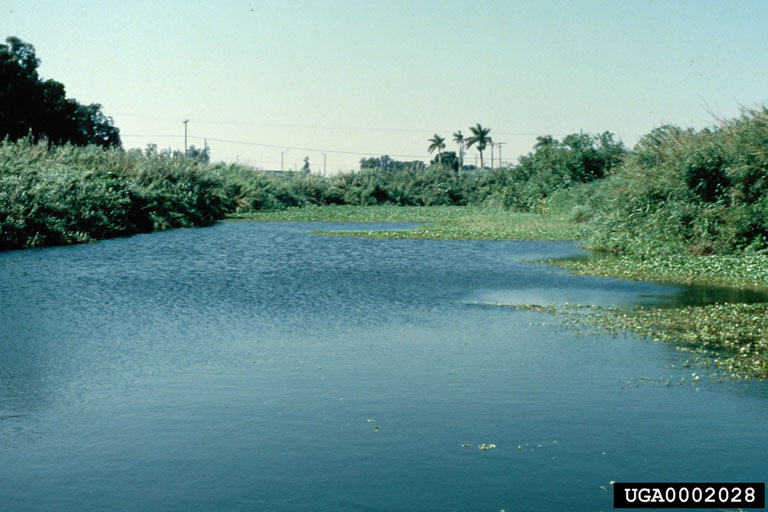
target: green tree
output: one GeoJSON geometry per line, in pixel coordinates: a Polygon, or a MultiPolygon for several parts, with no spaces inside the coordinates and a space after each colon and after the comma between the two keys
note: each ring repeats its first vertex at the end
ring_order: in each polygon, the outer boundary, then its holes
{"type": "Polygon", "coordinates": [[[539,149],[547,146],[552,144],[556,144],[558,142],[550,135],[544,135],[542,136],[537,136],[535,146],[534,144],[534,149],[539,149]]]}
{"type": "Polygon", "coordinates": [[[424,162],[417,160],[405,162],[393,159],[387,155],[379,157],[362,158],[360,161],[360,170],[372,169],[391,172],[399,172],[411,169],[416,169],[416,170],[425,168],[424,162]]]}
{"type": "Polygon", "coordinates": [[[478,122],[477,125],[469,128],[473,135],[466,139],[466,147],[468,148],[476,145],[480,155],[481,169],[484,169],[483,152],[486,148],[488,144],[492,142],[492,138],[489,136],[490,128],[483,128],[478,122]]]}
{"type": "Polygon", "coordinates": [[[427,141],[430,143],[428,150],[430,154],[436,149],[438,152],[438,162],[442,162],[442,149],[446,148],[445,142],[444,144],[445,139],[437,134],[433,134],[435,135],[427,141]]]}
{"type": "Polygon", "coordinates": [[[100,104],[81,105],[76,100],[66,98],[64,85],[54,80],[42,80],[36,71],[40,63],[33,46],[15,37],[8,37],[0,47],[0,139],[6,137],[15,140],[31,135],[33,139],[46,139],[53,144],[71,143],[77,145],[96,144],[102,146],[120,146],[119,130],[113,124],[113,120],[104,114],[100,104]]]}
{"type": "Polygon", "coordinates": [[[435,164],[452,169],[454,171],[458,171],[459,165],[459,159],[454,151],[446,151],[434,158],[430,163],[430,165],[435,165],[435,164]]]}
{"type": "Polygon", "coordinates": [[[203,148],[199,148],[193,145],[188,148],[186,156],[197,160],[203,163],[210,163],[210,147],[206,144],[203,148]]]}
{"type": "Polygon", "coordinates": [[[453,134],[453,141],[459,145],[459,162],[458,171],[463,171],[464,142],[465,140],[461,130],[459,130],[453,134]]]}

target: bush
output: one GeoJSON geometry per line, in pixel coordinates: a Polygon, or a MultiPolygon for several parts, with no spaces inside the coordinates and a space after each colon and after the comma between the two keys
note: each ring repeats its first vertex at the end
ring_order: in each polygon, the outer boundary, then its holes
{"type": "Polygon", "coordinates": [[[226,209],[219,191],[222,183],[207,175],[202,165],[190,159],[146,157],[138,153],[93,146],[78,148],[69,145],[49,148],[46,140],[34,145],[25,141],[9,142],[0,142],[0,249],[13,249],[83,242],[174,227],[207,225],[224,216],[226,209]]]}
{"type": "Polygon", "coordinates": [[[609,183],[604,200],[593,208],[591,245],[595,248],[642,255],[667,254],[673,252],[687,252],[697,254],[719,253],[723,254],[766,250],[768,237],[768,109],[744,111],[738,118],[698,132],[667,125],[657,128],[640,140],[635,149],[609,183]]]}

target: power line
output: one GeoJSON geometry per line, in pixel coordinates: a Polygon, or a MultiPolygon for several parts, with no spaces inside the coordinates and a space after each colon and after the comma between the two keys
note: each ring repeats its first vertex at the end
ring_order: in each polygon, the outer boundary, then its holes
{"type": "MultiPolygon", "coordinates": [[[[267,123],[257,123],[241,121],[228,121],[205,119],[195,119],[196,123],[206,124],[233,125],[256,127],[281,127],[286,128],[334,130],[361,131],[388,132],[419,133],[427,133],[429,134],[454,131],[454,129],[436,129],[376,127],[344,126],[340,126],[313,124],[267,123]]],[[[565,136],[576,132],[549,132],[545,130],[540,132],[510,131],[496,131],[495,135],[524,136],[539,136],[543,135],[560,136],[565,136]]],[[[114,113],[121,116],[175,122],[175,119],[152,116],[147,115],[123,113],[114,113]]],[[[623,136],[635,136],[639,137],[646,134],[625,133],[617,134],[623,136]]]]}
{"type": "MultiPolygon", "coordinates": [[[[419,155],[394,154],[390,153],[368,152],[339,150],[310,148],[284,145],[280,145],[222,139],[206,137],[210,141],[225,143],[269,148],[285,150],[309,151],[311,152],[341,154],[361,156],[388,156],[404,158],[429,159],[429,156],[419,155]]],[[[162,138],[179,138],[185,136],[175,135],[161,135],[121,134],[121,137],[162,138]]],[[[195,139],[203,139],[204,137],[194,136],[188,138],[195,139]]]]}

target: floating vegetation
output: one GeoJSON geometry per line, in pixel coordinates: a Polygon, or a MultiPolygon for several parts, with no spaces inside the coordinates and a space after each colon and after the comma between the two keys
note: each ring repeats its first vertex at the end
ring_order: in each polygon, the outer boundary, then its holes
{"type": "Polygon", "coordinates": [[[679,284],[691,284],[712,286],[736,287],[768,292],[768,254],[712,255],[701,256],[686,254],[661,257],[644,259],[631,256],[621,256],[601,258],[589,260],[545,260],[548,264],[569,270],[580,275],[591,275],[636,280],[665,282],[679,284]]]}
{"type": "Polygon", "coordinates": [[[230,216],[230,220],[269,221],[375,222],[414,222],[429,223],[412,230],[390,231],[369,231],[349,232],[319,231],[315,234],[338,236],[395,239],[424,239],[457,240],[477,239],[486,240],[575,240],[585,237],[583,227],[560,217],[527,213],[512,212],[499,208],[484,207],[426,206],[407,207],[386,205],[372,206],[345,206],[311,206],[275,211],[261,211],[230,216]]]}
{"type": "MultiPolygon", "coordinates": [[[[519,444],[515,447],[517,451],[535,451],[536,448],[543,448],[548,447],[550,443],[546,441],[546,447],[544,443],[527,443],[519,444]]],[[[482,451],[492,450],[497,448],[497,445],[493,443],[482,443],[477,445],[477,448],[482,451]]],[[[460,445],[463,448],[472,448],[475,446],[470,443],[464,443],[460,445]]],[[[551,444],[557,447],[558,441],[554,440],[551,444]]]]}
{"type": "MultiPolygon", "coordinates": [[[[561,314],[566,316],[565,322],[579,329],[589,327],[615,335],[629,332],[650,340],[675,343],[678,351],[691,354],[691,361],[683,363],[683,367],[691,364],[724,371],[727,377],[734,379],[754,378],[763,379],[768,378],[768,303],[754,304],[720,304],[666,308],[617,308],[575,305],[552,306],[522,305],[517,308],[561,314]]],[[[693,383],[699,382],[701,376],[694,372],[690,377],[693,383]]]]}

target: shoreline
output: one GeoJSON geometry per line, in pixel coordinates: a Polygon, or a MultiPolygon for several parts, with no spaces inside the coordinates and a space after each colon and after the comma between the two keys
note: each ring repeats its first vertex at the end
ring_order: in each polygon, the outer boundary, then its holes
{"type": "MultiPolygon", "coordinates": [[[[564,316],[565,320],[614,334],[627,333],[650,340],[674,343],[678,351],[692,354],[692,364],[712,370],[712,379],[768,379],[768,255],[754,254],[738,256],[710,256],[676,255],[645,259],[622,256],[575,260],[544,260],[540,263],[563,268],[575,274],[682,285],[699,285],[766,292],[766,303],[718,303],[698,306],[603,308],[592,306],[524,306],[564,316]]],[[[352,236],[372,238],[398,238],[452,240],[527,240],[578,241],[584,233],[584,228],[563,218],[536,214],[511,212],[500,209],[475,207],[325,206],[248,214],[228,217],[227,221],[277,222],[284,221],[363,222],[422,222],[429,223],[412,231],[342,232],[322,231],[315,234],[330,236],[352,236]]]]}

